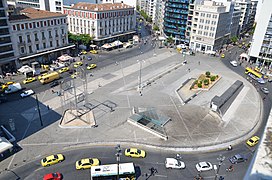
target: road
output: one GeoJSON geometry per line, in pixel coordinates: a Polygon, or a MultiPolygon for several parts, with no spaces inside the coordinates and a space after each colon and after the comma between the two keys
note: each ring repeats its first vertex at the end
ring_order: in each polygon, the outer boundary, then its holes
{"type": "MultiPolygon", "coordinates": [[[[137,176],[139,180],[146,179],[146,173],[150,175],[150,168],[153,167],[157,169],[158,173],[148,179],[153,180],[168,180],[185,179],[193,179],[198,173],[195,167],[196,163],[203,161],[209,161],[214,165],[218,165],[217,157],[222,154],[225,158],[218,174],[227,178],[225,179],[242,179],[247,169],[245,166],[248,166],[252,156],[252,152],[244,145],[240,145],[240,147],[236,147],[233,151],[225,151],[201,154],[182,154],[182,161],[186,163],[186,168],[182,170],[166,169],[164,163],[166,157],[175,157],[176,153],[162,150],[157,150],[145,148],[140,148],[147,152],[146,158],[142,159],[125,157],[123,154],[121,157],[121,163],[129,162],[133,162],[136,167],[137,176]],[[234,171],[227,173],[226,169],[231,165],[228,158],[236,153],[240,152],[241,148],[248,155],[249,161],[234,165],[234,171]]],[[[112,164],[116,163],[116,159],[115,155],[116,151],[114,147],[105,146],[107,147],[99,147],[76,149],[64,151],[65,161],[49,167],[42,167],[40,164],[40,157],[26,165],[13,170],[13,173],[9,171],[4,171],[0,176],[2,180],[14,179],[16,178],[15,174],[22,179],[30,180],[41,179],[45,174],[53,172],[62,172],[65,180],[69,180],[80,179],[84,180],[90,178],[90,170],[75,170],[75,162],[83,158],[98,158],[101,162],[101,164],[112,164]]],[[[215,170],[200,173],[204,179],[215,179],[215,170]]],[[[123,152],[126,147],[121,147],[123,152]]]]}

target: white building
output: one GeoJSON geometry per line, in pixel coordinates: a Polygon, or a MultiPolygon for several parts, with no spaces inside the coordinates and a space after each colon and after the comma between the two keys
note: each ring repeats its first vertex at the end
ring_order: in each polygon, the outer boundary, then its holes
{"type": "Polygon", "coordinates": [[[236,6],[240,7],[241,14],[240,19],[239,29],[239,33],[243,33],[252,28],[253,27],[253,23],[249,23],[252,21],[250,21],[251,17],[251,9],[252,3],[251,5],[251,0],[236,0],[235,3],[236,1],[236,6]]]}
{"type": "MultiPolygon", "coordinates": [[[[96,4],[111,3],[120,3],[124,2],[123,3],[133,7],[136,8],[137,4],[137,0],[88,0],[88,3],[96,4]]],[[[70,4],[64,4],[67,5],[72,5],[70,4]]]]}
{"type": "Polygon", "coordinates": [[[76,34],[88,34],[94,38],[94,40],[98,45],[103,44],[106,42],[111,42],[117,39],[122,40],[132,39],[133,34],[135,34],[136,24],[136,16],[135,12],[134,7],[127,5],[123,3],[116,3],[94,4],[82,2],[78,3],[71,7],[66,7],[63,13],[68,15],[69,32],[76,34]]]}
{"type": "Polygon", "coordinates": [[[238,21],[236,16],[236,25],[231,23],[235,23],[234,19],[232,17],[234,10],[234,3],[230,2],[220,2],[208,1],[204,1],[192,6],[194,7],[193,14],[191,22],[190,40],[190,48],[195,50],[204,52],[209,51],[213,51],[218,50],[227,42],[231,35],[231,31],[235,31],[234,27],[238,28],[238,21]]]}
{"type": "Polygon", "coordinates": [[[29,7],[37,9],[44,10],[52,12],[57,12],[62,13],[63,11],[63,0],[16,0],[16,5],[17,7],[21,7],[26,8],[24,7],[29,7]]]}
{"type": "Polygon", "coordinates": [[[250,47],[249,54],[250,58],[254,61],[258,61],[262,63],[264,64],[262,65],[269,65],[270,69],[271,68],[272,64],[272,15],[272,1],[270,0],[264,0],[260,13],[258,18],[257,23],[253,37],[252,42],[251,49],[250,47]]]}
{"type": "Polygon", "coordinates": [[[160,5],[162,0],[141,0],[140,3],[140,10],[141,10],[145,11],[148,16],[151,17],[151,18],[154,23],[156,16],[157,14],[158,16],[158,12],[160,7],[159,5],[160,5]]]}
{"type": "Polygon", "coordinates": [[[63,14],[34,9],[32,8],[26,8],[17,15],[13,15],[9,16],[9,20],[12,27],[12,42],[14,45],[14,49],[15,55],[18,60],[18,64],[22,65],[25,64],[29,64],[32,62],[38,61],[41,63],[46,63],[56,59],[59,56],[67,52],[71,48],[75,45],[68,45],[68,34],[67,17],[63,14]]]}

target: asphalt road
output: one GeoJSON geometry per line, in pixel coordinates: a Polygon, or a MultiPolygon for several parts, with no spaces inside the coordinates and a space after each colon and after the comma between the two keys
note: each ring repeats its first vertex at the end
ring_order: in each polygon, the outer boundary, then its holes
{"type": "MultiPolygon", "coordinates": [[[[161,180],[193,179],[198,173],[195,167],[196,163],[203,161],[209,161],[214,165],[218,165],[217,157],[221,154],[226,158],[220,168],[219,174],[227,178],[224,179],[242,179],[250,162],[252,155],[251,151],[244,145],[242,145],[238,148],[236,148],[231,151],[225,151],[201,154],[182,154],[182,161],[186,163],[186,168],[181,170],[170,169],[166,169],[164,163],[166,157],[175,157],[176,153],[167,151],[150,149],[146,148],[140,148],[147,152],[147,156],[143,159],[139,158],[130,158],[123,155],[121,157],[121,163],[130,162],[134,162],[136,169],[138,180],[148,179],[161,180]],[[226,170],[231,164],[228,159],[228,158],[237,153],[242,149],[250,160],[234,165],[234,172],[226,172],[226,170]],[[154,176],[149,176],[151,167],[157,168],[158,173],[154,176]]],[[[40,164],[40,160],[44,157],[40,157],[28,164],[12,171],[5,171],[0,175],[0,179],[7,180],[16,179],[16,175],[22,179],[30,180],[41,179],[45,174],[55,172],[61,172],[66,180],[83,179],[81,180],[90,179],[90,170],[75,170],[75,162],[83,158],[98,158],[101,162],[101,164],[112,164],[116,163],[116,159],[115,155],[116,151],[114,147],[105,146],[107,147],[98,147],[78,149],[64,151],[65,161],[49,167],[42,167],[40,164]]],[[[215,170],[205,172],[201,172],[200,175],[206,179],[215,179],[215,170]]],[[[121,147],[123,152],[126,147],[121,147]]]]}

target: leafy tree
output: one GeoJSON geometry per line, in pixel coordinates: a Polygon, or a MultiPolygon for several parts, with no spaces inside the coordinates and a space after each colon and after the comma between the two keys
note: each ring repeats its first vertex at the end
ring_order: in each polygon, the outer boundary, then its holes
{"type": "Polygon", "coordinates": [[[211,79],[211,81],[215,81],[216,77],[217,76],[213,76],[209,79],[211,79]]]}
{"type": "Polygon", "coordinates": [[[140,6],[138,4],[136,7],[137,12],[138,11],[140,10],[140,6]]]}
{"type": "Polygon", "coordinates": [[[211,73],[208,71],[205,73],[206,77],[209,77],[211,73]]]}
{"type": "Polygon", "coordinates": [[[174,40],[172,36],[170,36],[167,38],[167,42],[171,44],[174,43],[174,40]]]}
{"type": "Polygon", "coordinates": [[[85,45],[86,45],[86,46],[90,44],[93,39],[93,37],[92,37],[88,34],[83,34],[79,35],[80,37],[80,42],[85,45]]]}
{"type": "Polygon", "coordinates": [[[155,31],[159,31],[160,30],[158,26],[159,25],[154,25],[153,30],[155,31]]]}
{"type": "Polygon", "coordinates": [[[230,39],[232,43],[236,43],[238,41],[238,37],[234,36],[232,37],[230,38],[232,39],[230,39]]]}

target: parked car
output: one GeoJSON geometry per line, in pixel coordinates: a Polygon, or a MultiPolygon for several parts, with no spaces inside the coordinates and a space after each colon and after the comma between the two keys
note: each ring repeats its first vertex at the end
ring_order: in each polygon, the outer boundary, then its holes
{"type": "Polygon", "coordinates": [[[258,136],[254,136],[252,137],[245,143],[251,147],[254,146],[259,142],[260,138],[258,136]]]}
{"type": "Polygon", "coordinates": [[[265,94],[269,94],[269,92],[268,88],[264,87],[261,87],[261,91],[265,94]]]}
{"type": "Polygon", "coordinates": [[[134,148],[128,148],[130,149],[126,149],[125,152],[125,156],[136,158],[142,158],[146,157],[146,152],[145,151],[134,148]]]}
{"type": "Polygon", "coordinates": [[[90,50],[90,53],[94,54],[98,54],[99,53],[95,50],[90,50]]]}
{"type": "Polygon", "coordinates": [[[34,91],[30,89],[31,90],[22,91],[24,92],[19,95],[23,98],[26,97],[27,97],[35,93],[34,92],[34,91]]]}
{"type": "Polygon", "coordinates": [[[97,158],[88,158],[86,159],[82,159],[78,161],[76,161],[76,169],[78,170],[85,169],[89,169],[93,166],[97,166],[101,163],[100,162],[97,158]]]}
{"type": "Polygon", "coordinates": [[[258,77],[257,82],[261,84],[265,84],[265,80],[263,78],[259,78],[258,77]]]}
{"type": "Polygon", "coordinates": [[[74,67],[76,68],[83,65],[84,64],[80,61],[76,62],[75,61],[74,67]]]}
{"type": "Polygon", "coordinates": [[[198,172],[207,171],[214,169],[213,168],[212,164],[209,162],[200,162],[196,164],[196,168],[198,172]]]}
{"type": "Polygon", "coordinates": [[[247,160],[247,159],[244,155],[240,154],[237,154],[229,158],[229,160],[232,164],[236,164],[242,162],[246,162],[247,160]]]}
{"type": "Polygon", "coordinates": [[[69,67],[65,67],[63,68],[62,68],[57,72],[62,73],[63,73],[69,70],[69,67]]]}
{"type": "Polygon", "coordinates": [[[174,158],[166,158],[165,162],[165,166],[168,170],[168,168],[170,169],[174,168],[172,169],[184,169],[185,167],[185,163],[174,158]]]}
{"type": "Polygon", "coordinates": [[[92,58],[93,57],[89,56],[88,55],[87,60],[91,61],[89,60],[92,60],[92,58]]]}
{"type": "Polygon", "coordinates": [[[230,64],[235,67],[237,67],[238,64],[237,61],[233,60],[234,61],[230,61],[230,64]]]}
{"type": "Polygon", "coordinates": [[[63,161],[64,160],[64,156],[61,154],[57,154],[55,155],[51,155],[41,160],[41,165],[44,167],[56,164],[63,161]]]}
{"type": "Polygon", "coordinates": [[[4,89],[8,88],[9,85],[14,84],[16,83],[12,81],[9,82],[7,82],[2,85],[2,89],[4,89]]]}
{"type": "Polygon", "coordinates": [[[51,173],[44,175],[43,180],[62,180],[63,176],[61,173],[57,172],[55,173],[51,173]]]}
{"type": "Polygon", "coordinates": [[[75,77],[76,79],[79,74],[79,72],[76,72],[72,74],[71,77],[72,78],[74,79],[75,77]]]}

